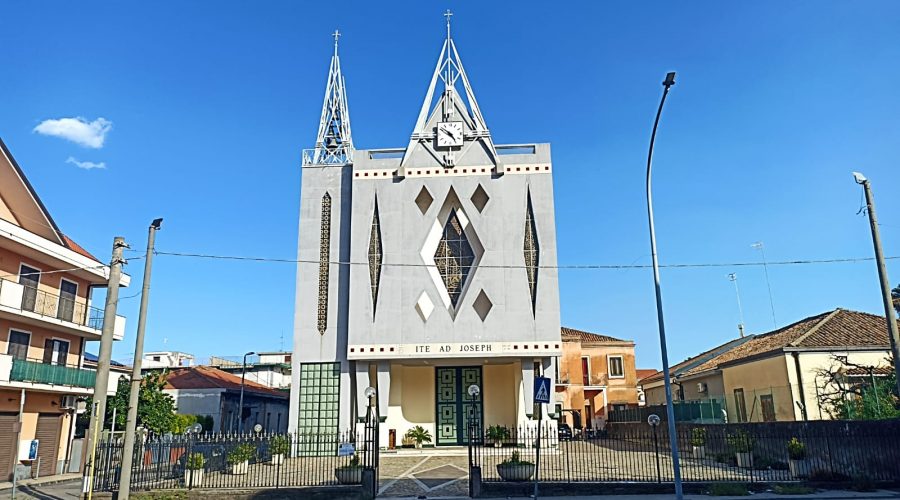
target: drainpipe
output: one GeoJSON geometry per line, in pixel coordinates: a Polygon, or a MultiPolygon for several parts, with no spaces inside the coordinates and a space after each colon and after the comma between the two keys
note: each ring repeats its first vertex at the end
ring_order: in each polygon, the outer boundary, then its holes
{"type": "Polygon", "coordinates": [[[794,361],[799,389],[798,390],[800,398],[802,420],[807,421],[808,419],[807,408],[801,367],[798,352],[794,351],[792,354],[794,361]]]}

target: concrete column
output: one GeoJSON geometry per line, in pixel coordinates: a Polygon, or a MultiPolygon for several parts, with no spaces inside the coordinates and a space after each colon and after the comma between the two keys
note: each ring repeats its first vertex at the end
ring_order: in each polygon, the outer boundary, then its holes
{"type": "Polygon", "coordinates": [[[368,406],[368,402],[365,393],[365,389],[370,386],[369,365],[368,361],[357,361],[355,373],[356,391],[356,417],[358,422],[364,422],[368,406]]]}
{"type": "Polygon", "coordinates": [[[534,360],[531,358],[523,358],[521,362],[522,366],[521,370],[522,372],[521,391],[524,401],[525,413],[528,418],[533,418],[534,404],[533,398],[534,370],[534,360]]]}
{"type": "Polygon", "coordinates": [[[377,365],[377,388],[378,408],[379,418],[381,422],[385,421],[388,414],[390,389],[391,387],[391,367],[389,361],[379,361],[377,365]]]}

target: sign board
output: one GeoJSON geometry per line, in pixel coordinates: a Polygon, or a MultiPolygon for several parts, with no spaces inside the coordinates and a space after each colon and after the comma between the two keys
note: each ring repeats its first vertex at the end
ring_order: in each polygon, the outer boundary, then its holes
{"type": "Polygon", "coordinates": [[[355,454],[355,447],[353,443],[339,443],[338,456],[351,456],[355,454]]]}
{"type": "Polygon", "coordinates": [[[19,455],[18,459],[22,461],[33,461],[37,459],[39,446],[39,440],[21,440],[19,448],[19,455]]]}
{"type": "Polygon", "coordinates": [[[545,377],[536,377],[534,380],[534,403],[549,403],[551,395],[550,379],[545,377]]]}

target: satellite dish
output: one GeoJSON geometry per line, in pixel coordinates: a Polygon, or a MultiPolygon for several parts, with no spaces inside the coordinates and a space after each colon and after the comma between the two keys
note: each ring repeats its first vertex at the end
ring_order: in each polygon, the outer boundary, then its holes
{"type": "Polygon", "coordinates": [[[263,426],[260,424],[258,423],[254,425],[253,430],[254,432],[258,433],[262,431],[263,430],[263,426]]]}

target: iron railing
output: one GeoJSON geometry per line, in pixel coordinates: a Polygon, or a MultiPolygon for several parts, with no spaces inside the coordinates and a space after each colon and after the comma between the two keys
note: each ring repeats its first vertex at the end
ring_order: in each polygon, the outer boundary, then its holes
{"type": "MultiPolygon", "coordinates": [[[[678,425],[677,440],[680,452],[682,477],[685,482],[784,482],[805,479],[817,481],[846,481],[858,479],[877,481],[898,481],[900,476],[900,420],[878,422],[821,422],[714,425],[678,425]],[[803,445],[803,460],[791,460],[787,444],[794,438],[803,445]]],[[[645,424],[608,424],[606,431],[590,438],[568,438],[556,434],[555,426],[544,425],[540,441],[540,466],[529,478],[544,483],[609,482],[674,482],[668,436],[664,425],[655,428],[645,424]]],[[[470,466],[480,466],[482,481],[486,483],[503,481],[504,464],[519,463],[519,472],[530,473],[528,464],[537,462],[537,430],[533,428],[508,429],[508,435],[495,439],[496,435],[485,434],[484,444],[474,444],[470,450],[470,466]]]]}
{"type": "MultiPolygon", "coordinates": [[[[159,490],[185,488],[241,489],[250,488],[322,487],[361,484],[363,470],[377,467],[377,449],[370,429],[361,427],[358,431],[308,434],[211,434],[155,437],[135,446],[131,484],[131,490],[159,490]]],[[[115,491],[119,489],[123,444],[121,440],[98,442],[95,458],[94,491],[115,491]]]]}
{"type": "MultiPolygon", "coordinates": [[[[724,398],[710,398],[701,400],[695,400],[673,401],[674,414],[676,422],[709,423],[726,423],[726,410],[724,398]]],[[[610,411],[607,419],[612,422],[641,422],[646,423],[649,416],[655,414],[665,421],[667,417],[667,409],[665,405],[648,406],[610,411]]]]}
{"type": "Polygon", "coordinates": [[[22,286],[22,299],[19,305],[20,310],[34,313],[44,317],[54,318],[65,322],[100,330],[102,326],[104,314],[103,310],[83,303],[74,298],[57,295],[28,285],[23,285],[7,280],[0,279],[0,288],[7,283],[11,283],[22,286]]]}
{"type": "Polygon", "coordinates": [[[87,388],[94,388],[97,372],[74,367],[14,358],[10,375],[10,380],[15,381],[60,385],[87,388]]]}

